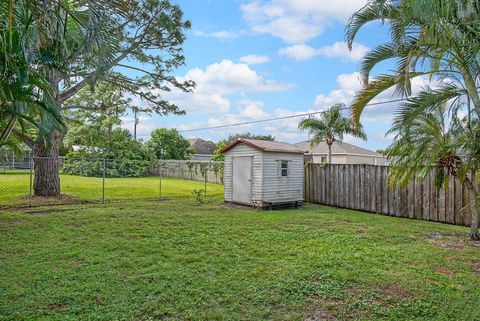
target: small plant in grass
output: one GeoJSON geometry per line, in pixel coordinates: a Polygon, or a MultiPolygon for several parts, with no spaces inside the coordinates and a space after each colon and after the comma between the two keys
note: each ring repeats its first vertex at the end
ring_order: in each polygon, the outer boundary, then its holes
{"type": "Polygon", "coordinates": [[[195,200],[201,204],[202,204],[206,203],[204,202],[205,190],[203,189],[198,189],[200,190],[194,189],[192,192],[192,194],[195,200]]]}

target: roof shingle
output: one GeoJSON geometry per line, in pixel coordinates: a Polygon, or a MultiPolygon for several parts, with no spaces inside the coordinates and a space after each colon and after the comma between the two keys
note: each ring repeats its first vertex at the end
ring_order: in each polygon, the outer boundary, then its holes
{"type": "MultiPolygon", "coordinates": [[[[350,144],[343,142],[335,141],[332,146],[332,154],[359,154],[367,156],[378,157],[383,157],[383,155],[367,149],[350,144]]],[[[307,152],[317,154],[328,154],[328,145],[324,142],[318,144],[313,147],[310,146],[310,141],[305,141],[299,143],[293,144],[298,148],[307,152]]]]}
{"type": "Polygon", "coordinates": [[[194,138],[196,139],[190,139],[188,140],[192,149],[196,154],[211,155],[212,155],[214,150],[215,150],[215,143],[198,138],[194,138]]]}
{"type": "Polygon", "coordinates": [[[269,152],[274,152],[297,153],[304,153],[304,151],[300,149],[293,145],[287,143],[274,141],[259,140],[253,139],[240,138],[233,142],[223,149],[221,153],[224,153],[231,149],[238,144],[243,143],[258,150],[269,152]]]}

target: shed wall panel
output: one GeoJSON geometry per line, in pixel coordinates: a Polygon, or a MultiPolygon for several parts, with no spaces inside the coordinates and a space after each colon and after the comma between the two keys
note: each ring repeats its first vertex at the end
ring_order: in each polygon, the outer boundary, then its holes
{"type": "Polygon", "coordinates": [[[273,202],[303,201],[304,175],[304,157],[302,154],[282,153],[265,152],[263,155],[263,201],[268,202],[273,202]],[[284,177],[280,176],[278,170],[279,162],[285,160],[289,162],[288,169],[288,176],[284,177]]]}
{"type": "Polygon", "coordinates": [[[225,153],[224,174],[224,201],[232,201],[232,185],[233,183],[232,178],[233,170],[232,161],[233,157],[238,157],[249,156],[253,157],[252,164],[252,199],[261,199],[262,187],[262,165],[263,153],[251,147],[244,144],[240,144],[225,153]]]}

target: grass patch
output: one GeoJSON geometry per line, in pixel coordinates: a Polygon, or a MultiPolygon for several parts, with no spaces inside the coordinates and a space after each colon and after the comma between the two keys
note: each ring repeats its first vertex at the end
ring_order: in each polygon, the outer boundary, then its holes
{"type": "Polygon", "coordinates": [[[295,210],[264,212],[223,206],[220,197],[209,197],[205,205],[200,205],[191,198],[156,203],[148,202],[131,202],[122,204],[61,206],[30,211],[0,212],[0,320],[285,320],[478,320],[480,316],[480,277],[478,270],[480,259],[480,248],[467,241],[461,248],[442,245],[467,239],[467,228],[388,217],[314,205],[295,210]]]}
{"type": "MultiPolygon", "coordinates": [[[[102,178],[75,176],[77,175],[60,175],[62,197],[54,198],[33,197],[33,206],[75,203],[96,202],[102,201],[102,189],[103,183],[102,178]]],[[[105,183],[105,202],[114,202],[120,200],[158,200],[160,197],[160,181],[159,177],[144,177],[140,178],[106,178],[105,183]]],[[[0,206],[29,206],[30,175],[28,170],[5,170],[0,172],[0,206]]],[[[162,198],[187,197],[191,197],[194,189],[204,189],[204,182],[186,180],[171,178],[162,178],[162,198]]],[[[207,194],[211,196],[217,196],[223,194],[223,186],[219,184],[207,183],[207,194]]]]}

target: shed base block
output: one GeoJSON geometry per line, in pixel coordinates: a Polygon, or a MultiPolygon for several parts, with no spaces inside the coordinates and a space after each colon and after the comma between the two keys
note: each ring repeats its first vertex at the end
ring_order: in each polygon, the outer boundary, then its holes
{"type": "Polygon", "coordinates": [[[274,202],[254,201],[253,200],[252,204],[240,203],[239,202],[225,201],[226,203],[233,204],[242,205],[248,207],[252,207],[257,209],[268,210],[286,209],[291,208],[297,208],[303,206],[304,202],[305,201],[301,200],[299,201],[274,202]]]}

